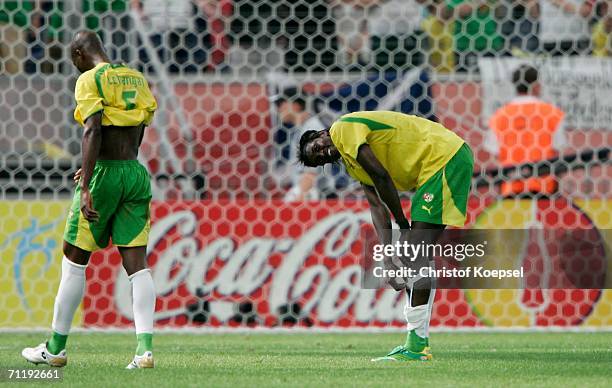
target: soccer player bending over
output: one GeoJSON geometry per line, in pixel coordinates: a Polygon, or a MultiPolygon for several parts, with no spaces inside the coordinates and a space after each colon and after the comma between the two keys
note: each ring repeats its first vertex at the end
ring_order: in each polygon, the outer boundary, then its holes
{"type": "MultiPolygon", "coordinates": [[[[387,244],[392,241],[390,211],[401,230],[428,230],[429,243],[435,242],[447,225],[462,227],[465,223],[467,203],[473,170],[473,156],[469,147],[460,137],[441,125],[423,118],[388,111],[353,112],[343,116],[327,130],[305,132],[300,139],[299,150],[300,161],[305,165],[313,167],[336,162],[341,159],[350,175],[361,183],[370,206],[372,218],[380,243],[387,244]],[[407,219],[401,207],[398,191],[408,191],[417,188],[411,204],[411,225],[407,219]]],[[[377,358],[372,361],[393,361],[428,360],[432,358],[429,343],[429,325],[435,293],[432,280],[418,277],[404,283],[394,280],[389,282],[396,290],[407,289],[407,303],[405,309],[408,333],[405,345],[397,347],[384,357],[377,358]]],[[[393,267],[389,259],[385,265],[393,267]]]]}
{"type": "Polygon", "coordinates": [[[153,368],[152,340],[154,307],[156,296],[150,271],[145,267],[145,257],[150,225],[149,207],[151,198],[150,180],[147,170],[136,159],[146,126],[151,123],[157,105],[146,80],[140,72],[118,64],[111,64],[97,35],[90,31],[82,31],[76,35],[71,45],[72,62],[81,73],[75,87],[76,108],[73,116],[84,128],[82,144],[82,166],[77,175],[79,180],[65,226],[61,280],[55,300],[51,339],[35,347],[23,349],[22,354],[29,362],[61,367],[67,364],[66,343],[74,314],[83,297],[85,286],[85,271],[91,252],[105,248],[112,237],[112,244],[117,246],[132,286],[133,310],[137,339],[136,354],[127,369],[153,368]]]}

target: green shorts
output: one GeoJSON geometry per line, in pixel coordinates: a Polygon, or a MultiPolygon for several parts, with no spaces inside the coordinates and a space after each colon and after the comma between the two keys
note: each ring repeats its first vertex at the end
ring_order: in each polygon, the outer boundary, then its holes
{"type": "Polygon", "coordinates": [[[100,214],[97,222],[88,222],[83,216],[80,210],[80,186],[77,186],[67,220],[64,235],[64,240],[73,245],[90,252],[105,248],[112,236],[113,245],[126,247],[147,246],[150,227],[150,208],[151,194],[150,177],[146,169],[136,160],[102,160],[96,162],[89,187],[92,196],[93,208],[100,214]]]}
{"type": "Polygon", "coordinates": [[[418,188],[412,200],[411,211],[411,220],[417,221],[461,227],[465,225],[467,204],[471,186],[474,164],[473,153],[465,142],[448,163],[418,188]]]}

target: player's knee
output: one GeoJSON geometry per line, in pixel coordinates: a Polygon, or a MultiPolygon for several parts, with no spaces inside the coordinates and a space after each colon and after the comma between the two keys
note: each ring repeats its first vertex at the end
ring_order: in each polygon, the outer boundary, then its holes
{"type": "Polygon", "coordinates": [[[91,253],[75,246],[65,241],[64,240],[63,247],[63,253],[66,258],[76,264],[83,265],[87,265],[90,257],[91,253]]]}
{"type": "Polygon", "coordinates": [[[125,270],[128,276],[146,268],[145,261],[146,251],[146,247],[134,247],[132,248],[120,247],[119,250],[122,257],[122,263],[125,270]]]}
{"type": "Polygon", "coordinates": [[[411,301],[412,307],[428,304],[430,293],[430,289],[413,289],[412,292],[412,296],[411,301]]]}
{"type": "Polygon", "coordinates": [[[145,263],[137,263],[133,261],[127,260],[127,262],[124,258],[123,262],[123,266],[128,276],[130,276],[137,272],[142,270],[146,268],[144,264],[145,263]]]}

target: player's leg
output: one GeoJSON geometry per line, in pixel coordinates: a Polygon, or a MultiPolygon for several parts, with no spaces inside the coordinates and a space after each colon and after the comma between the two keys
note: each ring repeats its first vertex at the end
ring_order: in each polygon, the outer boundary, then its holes
{"type": "Polygon", "coordinates": [[[75,313],[83,298],[85,287],[85,270],[91,253],[64,241],[60,284],[55,298],[51,337],[45,342],[31,348],[27,347],[22,350],[22,356],[30,362],[37,364],[47,364],[57,367],[66,366],[67,358],[65,349],[68,336],[75,313]]]}
{"type": "MultiPolygon", "coordinates": [[[[467,210],[467,203],[469,195],[473,170],[473,156],[469,147],[465,143],[444,167],[421,187],[415,196],[412,211],[412,230],[435,230],[426,234],[425,242],[434,243],[438,241],[446,225],[460,227],[464,226],[467,210]]],[[[412,350],[418,350],[422,346],[429,347],[429,325],[435,297],[435,285],[431,283],[431,287],[420,285],[417,281],[406,306],[405,313],[408,324],[408,339],[405,346],[412,350]]],[[[420,281],[433,281],[428,278],[420,281]]]]}
{"type": "Polygon", "coordinates": [[[149,176],[145,168],[136,161],[129,161],[121,170],[125,184],[124,189],[124,200],[117,209],[112,227],[112,241],[118,248],[123,260],[123,265],[126,271],[132,287],[133,310],[137,341],[136,355],[127,368],[148,368],[153,367],[152,344],[154,313],[156,296],[150,270],[146,268],[146,247],[150,226],[150,216],[149,211],[151,196],[149,176]]]}
{"type": "MultiPolygon", "coordinates": [[[[407,337],[404,345],[397,346],[390,353],[383,357],[373,359],[373,361],[409,361],[416,360],[425,361],[433,359],[429,347],[429,325],[435,297],[435,283],[429,278],[410,279],[406,288],[407,301],[404,309],[404,313],[407,324],[407,337]]],[[[408,244],[430,244],[438,241],[446,225],[417,221],[412,221],[411,232],[408,236],[408,244]]],[[[418,270],[421,266],[430,265],[430,258],[424,257],[417,259],[414,268],[418,270]]]]}
{"type": "MultiPolygon", "coordinates": [[[[447,164],[435,174],[417,190],[412,200],[411,209],[412,231],[427,230],[433,231],[426,233],[419,232],[411,234],[418,242],[423,240],[427,243],[436,242],[447,225],[458,226],[464,225],[473,169],[473,157],[468,145],[464,144],[447,164]]],[[[429,349],[429,324],[435,296],[435,286],[430,279],[426,278],[413,283],[407,291],[408,300],[405,309],[405,316],[407,321],[408,337],[405,345],[396,347],[388,356],[374,360],[427,360],[432,358],[429,349]]]]}
{"type": "Polygon", "coordinates": [[[65,349],[67,339],[75,313],[83,298],[86,283],[85,272],[90,256],[91,252],[80,248],[64,241],[63,248],[64,256],[62,260],[62,267],[61,278],[54,304],[54,311],[52,325],[53,333],[47,344],[47,348],[51,354],[58,354],[65,349]]]}
{"type": "MultiPolygon", "coordinates": [[[[409,284],[406,290],[407,294],[407,302],[404,309],[404,313],[407,324],[407,329],[408,333],[404,347],[415,356],[419,357],[425,354],[427,360],[431,358],[429,347],[429,328],[435,295],[435,283],[434,279],[428,278],[423,278],[409,284]]],[[[441,224],[435,224],[419,221],[412,221],[411,230],[415,232],[413,236],[417,241],[413,242],[417,244],[422,241],[426,244],[436,243],[440,238],[447,225],[441,224]]],[[[433,265],[433,258],[424,257],[422,265],[433,265]]]]}
{"type": "MultiPolygon", "coordinates": [[[[429,324],[435,293],[431,278],[410,279],[406,289],[407,297],[407,302],[404,309],[404,313],[407,323],[407,338],[405,344],[394,349],[388,356],[396,360],[428,360],[432,358],[429,349],[429,324]]],[[[427,244],[436,242],[446,226],[443,222],[443,169],[441,169],[418,189],[412,199],[411,210],[411,232],[408,236],[409,243],[418,244],[423,241],[427,244]]],[[[422,267],[429,265],[429,257],[419,257],[414,264],[417,271],[422,267]]]]}
{"type": "Polygon", "coordinates": [[[21,355],[29,361],[37,364],[42,363],[60,367],[67,363],[65,347],[75,313],[83,298],[85,287],[85,270],[92,252],[108,245],[110,234],[108,223],[114,209],[115,204],[111,198],[100,195],[101,179],[97,176],[100,169],[96,167],[90,186],[94,207],[99,212],[99,218],[97,222],[91,223],[85,220],[80,210],[80,187],[76,189],[65,227],[61,276],[60,282],[55,300],[52,327],[53,332],[49,340],[33,348],[25,348],[21,355]],[[106,199],[102,202],[100,198],[106,199]]]}
{"type": "Polygon", "coordinates": [[[128,368],[140,368],[153,367],[152,346],[154,315],[155,302],[156,296],[153,282],[150,270],[145,267],[146,248],[144,245],[139,247],[118,247],[122,257],[124,267],[128,275],[132,289],[133,312],[137,341],[137,346],[134,359],[128,368]]]}

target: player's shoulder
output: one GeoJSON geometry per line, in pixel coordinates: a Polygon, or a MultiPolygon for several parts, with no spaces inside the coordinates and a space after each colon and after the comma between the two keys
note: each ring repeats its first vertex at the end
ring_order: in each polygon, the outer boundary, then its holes
{"type": "Polygon", "coordinates": [[[149,85],[147,79],[143,73],[139,70],[135,68],[129,66],[125,64],[122,64],[116,67],[119,71],[120,71],[125,75],[139,79],[143,81],[143,82],[144,83],[139,86],[144,86],[148,87],[149,85]]]}
{"type": "Polygon", "coordinates": [[[374,118],[394,117],[403,116],[408,116],[402,113],[391,111],[385,111],[381,110],[379,111],[358,111],[346,114],[341,116],[340,119],[355,117],[374,118]]]}
{"type": "Polygon", "coordinates": [[[77,89],[86,85],[94,86],[108,69],[110,69],[111,64],[103,62],[98,64],[93,68],[82,73],[77,79],[76,85],[77,89]]]}
{"type": "Polygon", "coordinates": [[[120,69],[126,72],[130,73],[134,75],[137,75],[144,78],[144,74],[140,71],[137,69],[133,67],[131,67],[124,63],[122,63],[120,64],[114,65],[113,68],[120,69]]]}
{"type": "Polygon", "coordinates": [[[390,111],[358,111],[341,116],[334,124],[334,126],[341,126],[343,127],[357,125],[364,125],[371,130],[376,130],[391,129],[397,127],[397,123],[406,115],[401,113],[390,111]]]}
{"type": "Polygon", "coordinates": [[[96,72],[99,71],[99,70],[101,66],[97,66],[95,67],[82,73],[77,79],[77,85],[85,83],[89,81],[94,81],[96,72]]]}

